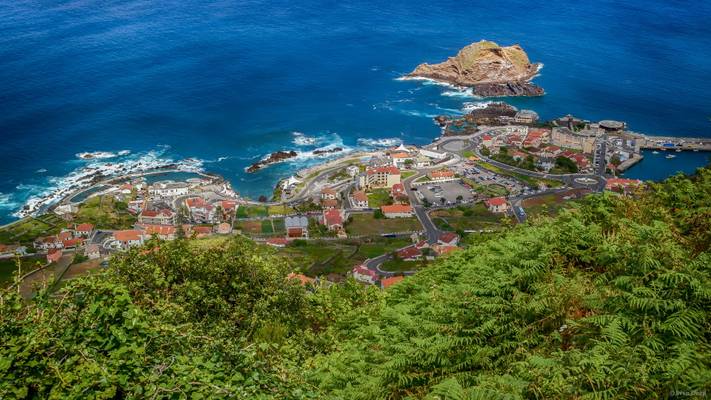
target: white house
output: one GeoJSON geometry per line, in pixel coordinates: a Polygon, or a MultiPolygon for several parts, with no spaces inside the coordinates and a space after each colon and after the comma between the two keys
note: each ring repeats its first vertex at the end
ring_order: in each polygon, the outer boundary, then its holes
{"type": "Polygon", "coordinates": [[[149,195],[159,197],[173,197],[187,195],[189,192],[189,185],[185,183],[180,182],[166,181],[161,182],[157,182],[149,188],[149,195]]]}
{"type": "Polygon", "coordinates": [[[359,265],[352,270],[352,275],[357,281],[366,283],[373,284],[378,280],[377,274],[363,265],[359,265]]]}

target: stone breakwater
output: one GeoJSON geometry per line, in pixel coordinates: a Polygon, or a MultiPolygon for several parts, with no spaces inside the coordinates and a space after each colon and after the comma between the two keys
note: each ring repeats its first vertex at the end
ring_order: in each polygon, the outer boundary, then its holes
{"type": "Polygon", "coordinates": [[[251,165],[244,170],[249,173],[254,173],[267,166],[276,163],[278,163],[297,156],[298,155],[296,151],[290,150],[292,151],[279,151],[271,153],[269,156],[251,165]]]}

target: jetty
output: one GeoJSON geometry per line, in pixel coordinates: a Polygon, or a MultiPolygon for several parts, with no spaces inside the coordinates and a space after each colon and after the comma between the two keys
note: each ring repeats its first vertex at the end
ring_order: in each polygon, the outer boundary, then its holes
{"type": "Polygon", "coordinates": [[[642,135],[639,139],[639,146],[641,149],[662,150],[700,151],[711,151],[711,138],[674,137],[658,136],[642,135]]]}

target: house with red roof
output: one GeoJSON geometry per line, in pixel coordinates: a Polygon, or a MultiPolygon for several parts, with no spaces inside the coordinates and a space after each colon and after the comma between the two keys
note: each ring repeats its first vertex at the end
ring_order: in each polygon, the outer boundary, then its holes
{"type": "Polygon", "coordinates": [[[404,185],[402,183],[398,183],[394,185],[393,185],[391,189],[391,196],[395,199],[402,199],[407,197],[407,194],[406,194],[404,185]]]}
{"type": "Polygon", "coordinates": [[[455,180],[456,178],[455,173],[451,170],[446,168],[442,168],[444,169],[435,170],[428,172],[428,177],[433,181],[439,182],[455,180]]]}
{"type": "Polygon", "coordinates": [[[341,210],[337,209],[332,209],[323,211],[322,222],[327,227],[329,231],[339,231],[343,229],[343,224],[344,218],[341,210]]]}
{"type": "Polygon", "coordinates": [[[502,197],[496,197],[485,200],[485,203],[490,212],[495,213],[504,213],[509,210],[509,206],[506,198],[502,197]]]}
{"type": "Polygon", "coordinates": [[[401,249],[396,252],[398,258],[404,261],[416,261],[421,259],[423,255],[422,251],[416,246],[412,245],[401,249]]]}
{"type": "Polygon", "coordinates": [[[381,280],[380,284],[381,288],[382,289],[386,289],[391,286],[396,284],[404,280],[404,276],[392,276],[394,277],[389,277],[381,280]]]}
{"type": "Polygon", "coordinates": [[[201,238],[209,236],[213,233],[213,228],[210,226],[193,226],[192,231],[195,235],[197,238],[201,238]]]}
{"type": "Polygon", "coordinates": [[[408,164],[414,162],[414,156],[413,156],[406,152],[397,152],[390,154],[392,160],[393,166],[400,168],[404,167],[408,164]]]}
{"type": "Polygon", "coordinates": [[[405,218],[413,216],[413,209],[410,205],[398,204],[394,204],[392,205],[385,205],[381,206],[381,210],[383,214],[386,218],[405,218]]]}
{"type": "Polygon", "coordinates": [[[617,178],[609,178],[606,182],[606,190],[614,191],[620,193],[627,193],[637,188],[642,185],[642,181],[637,179],[617,178]]]}
{"type": "Polygon", "coordinates": [[[54,263],[58,262],[61,258],[64,252],[60,249],[51,249],[47,252],[46,259],[48,263],[54,263]]]}
{"type": "Polygon", "coordinates": [[[378,280],[378,276],[376,272],[369,269],[363,265],[360,265],[355,267],[352,271],[352,275],[357,281],[365,283],[373,284],[378,280]]]}
{"type": "Polygon", "coordinates": [[[456,246],[446,245],[437,244],[432,246],[432,249],[438,257],[440,257],[456,251],[460,250],[460,248],[456,246]]]}
{"type": "Polygon", "coordinates": [[[486,147],[491,147],[493,144],[493,138],[491,135],[485,134],[482,137],[482,145],[486,147]]]}
{"type": "Polygon", "coordinates": [[[193,222],[198,223],[210,223],[214,220],[215,216],[215,207],[207,202],[206,200],[201,197],[192,197],[185,200],[185,204],[189,211],[193,222]]]}
{"type": "Polygon", "coordinates": [[[142,224],[159,225],[174,225],[176,222],[176,213],[169,209],[166,208],[158,210],[150,210],[146,209],[141,212],[138,217],[138,222],[142,224]]]}
{"type": "Polygon", "coordinates": [[[326,209],[332,209],[338,207],[338,201],[335,199],[323,199],[321,203],[323,208],[326,209]]]}
{"type": "Polygon", "coordinates": [[[113,236],[114,240],[118,247],[124,250],[135,246],[139,246],[143,244],[145,239],[145,236],[143,231],[132,229],[134,230],[119,230],[113,232],[113,236]]]}
{"type": "Polygon", "coordinates": [[[459,237],[456,233],[452,232],[445,232],[440,235],[438,239],[438,243],[444,245],[456,246],[458,243],[460,238],[459,237]]]}
{"type": "Polygon", "coordinates": [[[80,237],[79,238],[75,238],[64,240],[62,243],[64,249],[74,249],[82,245],[84,241],[84,239],[80,237]]]}
{"type": "Polygon", "coordinates": [[[354,207],[363,209],[368,208],[369,204],[368,203],[368,199],[367,195],[364,191],[360,190],[352,193],[351,198],[351,202],[353,206],[354,207]]]}
{"type": "Polygon", "coordinates": [[[62,241],[56,236],[48,236],[44,237],[36,238],[33,245],[35,249],[39,250],[60,249],[63,247],[62,241]]]}
{"type": "Polygon", "coordinates": [[[326,200],[336,200],[337,198],[338,192],[335,190],[331,188],[326,187],[321,190],[321,199],[326,200]]]}
{"type": "Polygon", "coordinates": [[[75,233],[77,236],[81,236],[86,238],[90,236],[93,231],[94,227],[92,224],[86,223],[81,223],[83,224],[79,224],[75,225],[74,229],[75,233]]]}
{"type": "Polygon", "coordinates": [[[163,240],[174,240],[176,237],[176,227],[172,225],[145,224],[147,225],[143,225],[144,232],[148,236],[156,235],[159,238],[163,240]]]}

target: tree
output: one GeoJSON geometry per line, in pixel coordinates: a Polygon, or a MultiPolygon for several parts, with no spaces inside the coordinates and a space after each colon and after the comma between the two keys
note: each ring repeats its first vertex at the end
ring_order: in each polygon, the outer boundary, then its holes
{"type": "Polygon", "coordinates": [[[482,146],[481,149],[481,154],[487,157],[489,157],[491,155],[491,151],[485,146],[482,146]]]}
{"type": "Polygon", "coordinates": [[[463,200],[464,199],[462,195],[458,195],[456,198],[456,201],[459,203],[461,203],[463,200]]]}
{"type": "Polygon", "coordinates": [[[556,167],[564,171],[571,173],[578,173],[578,167],[576,163],[572,160],[568,158],[563,156],[558,156],[555,161],[556,167]]]}
{"type": "Polygon", "coordinates": [[[264,203],[268,201],[267,197],[264,195],[260,195],[258,199],[259,202],[264,203]]]}

